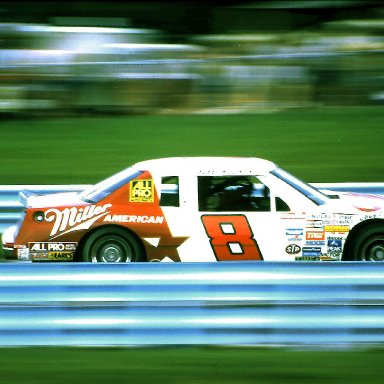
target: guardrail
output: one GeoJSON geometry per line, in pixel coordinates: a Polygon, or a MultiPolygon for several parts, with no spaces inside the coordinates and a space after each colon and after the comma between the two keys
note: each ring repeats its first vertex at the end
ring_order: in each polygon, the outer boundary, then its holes
{"type": "MultiPolygon", "coordinates": [[[[19,220],[23,207],[19,199],[19,191],[26,190],[39,194],[66,192],[78,192],[84,190],[91,185],[12,185],[10,186],[0,186],[0,234],[9,226],[15,223],[19,220]]],[[[319,189],[327,189],[342,192],[352,192],[381,195],[384,195],[384,183],[311,183],[319,189]]]]}
{"type": "Polygon", "coordinates": [[[384,343],[384,264],[347,262],[343,263],[292,263],[226,262],[222,263],[165,263],[97,264],[74,263],[62,264],[0,264],[0,346],[42,345],[79,346],[182,345],[188,344],[201,345],[380,345],[384,343]]]}

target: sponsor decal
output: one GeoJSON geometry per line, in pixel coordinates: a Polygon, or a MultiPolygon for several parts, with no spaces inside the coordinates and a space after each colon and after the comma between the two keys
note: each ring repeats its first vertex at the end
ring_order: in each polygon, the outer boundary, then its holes
{"type": "Polygon", "coordinates": [[[295,213],[291,213],[287,212],[284,216],[281,216],[281,220],[303,220],[305,219],[305,215],[304,213],[300,214],[296,212],[295,213]]]}
{"type": "Polygon", "coordinates": [[[318,256],[298,256],[294,259],[297,261],[320,261],[320,257],[318,256]]]}
{"type": "Polygon", "coordinates": [[[26,245],[21,245],[15,244],[14,247],[14,249],[22,249],[27,248],[26,245]]]}
{"type": "Polygon", "coordinates": [[[303,229],[301,228],[287,228],[286,231],[286,236],[289,236],[287,240],[290,242],[295,242],[302,241],[303,231],[303,229]]]}
{"type": "Polygon", "coordinates": [[[287,228],[286,231],[286,235],[291,236],[302,236],[303,234],[303,229],[301,228],[287,228]]]}
{"type": "Polygon", "coordinates": [[[334,214],[330,213],[316,213],[308,215],[307,219],[310,221],[313,220],[322,220],[320,221],[328,220],[333,218],[334,214]]]}
{"type": "Polygon", "coordinates": [[[50,252],[48,253],[31,253],[31,257],[33,261],[73,261],[74,256],[74,252],[50,252]]]}
{"type": "Polygon", "coordinates": [[[327,239],[328,252],[331,253],[341,253],[342,251],[342,238],[338,237],[331,237],[327,239]]]}
{"type": "Polygon", "coordinates": [[[73,260],[74,254],[74,252],[49,252],[48,255],[48,260],[53,261],[69,261],[73,260]]]}
{"type": "Polygon", "coordinates": [[[307,231],[306,234],[306,240],[309,241],[321,241],[325,239],[325,237],[324,232],[316,231],[307,231]]]}
{"type": "Polygon", "coordinates": [[[320,214],[316,215],[310,215],[310,218],[307,219],[306,228],[311,229],[319,228],[323,229],[323,226],[342,225],[344,226],[351,225],[353,220],[353,215],[339,214],[335,214],[331,215],[327,214],[320,214]]]}
{"type": "Polygon", "coordinates": [[[325,241],[318,241],[314,240],[312,241],[307,241],[306,240],[305,245],[312,246],[318,246],[325,245],[325,241]]]}
{"type": "Polygon", "coordinates": [[[352,223],[354,215],[342,214],[337,214],[337,219],[340,224],[346,225],[352,223]]]}
{"type": "Polygon", "coordinates": [[[342,233],[349,232],[349,226],[347,225],[326,225],[324,226],[324,230],[325,232],[338,233],[342,233]]]}
{"type": "Polygon", "coordinates": [[[29,249],[27,248],[18,248],[17,251],[17,256],[18,260],[25,261],[29,260],[29,249]]]}
{"type": "Polygon", "coordinates": [[[291,242],[302,242],[303,238],[301,237],[290,237],[286,239],[288,240],[286,241],[291,242]]]}
{"type": "Polygon", "coordinates": [[[63,243],[55,242],[29,242],[30,255],[32,260],[36,260],[63,261],[69,261],[73,260],[77,244],[78,243],[72,242],[61,242],[63,243]]]}
{"type": "Polygon", "coordinates": [[[48,260],[48,256],[47,253],[31,253],[31,259],[34,261],[46,261],[48,260]]]}
{"type": "Polygon", "coordinates": [[[311,257],[316,256],[320,257],[321,253],[321,248],[319,247],[303,247],[302,252],[302,256],[309,256],[311,257]]]}
{"type": "Polygon", "coordinates": [[[132,202],[146,203],[150,203],[154,202],[154,194],[153,179],[144,179],[142,180],[134,180],[130,182],[130,188],[129,201],[132,202]]]}
{"type": "Polygon", "coordinates": [[[310,229],[323,228],[323,221],[319,220],[308,220],[306,224],[306,228],[310,229]]]}
{"type": "Polygon", "coordinates": [[[286,253],[291,255],[300,253],[301,249],[301,247],[296,244],[289,244],[285,249],[286,253]]]}
{"type": "Polygon", "coordinates": [[[59,236],[73,231],[85,229],[89,229],[92,224],[100,218],[108,214],[112,204],[109,203],[102,206],[92,205],[81,208],[73,207],[60,210],[55,208],[48,209],[45,213],[45,220],[48,222],[54,222],[52,230],[50,234],[51,238],[59,236]]]}
{"type": "Polygon", "coordinates": [[[367,214],[362,217],[364,218],[361,218],[361,221],[365,220],[374,219],[379,217],[382,215],[376,214],[367,214]]]}
{"type": "Polygon", "coordinates": [[[320,259],[322,260],[320,261],[339,261],[340,259],[340,255],[322,255],[320,259]]]}
{"type": "Polygon", "coordinates": [[[54,251],[58,252],[65,251],[75,251],[77,246],[77,242],[30,242],[29,244],[29,248],[31,251],[40,252],[54,251]]]}
{"type": "Polygon", "coordinates": [[[132,215],[111,215],[109,214],[105,217],[104,222],[128,223],[133,223],[154,224],[162,224],[164,220],[164,216],[148,216],[144,215],[140,216],[132,215]]]}

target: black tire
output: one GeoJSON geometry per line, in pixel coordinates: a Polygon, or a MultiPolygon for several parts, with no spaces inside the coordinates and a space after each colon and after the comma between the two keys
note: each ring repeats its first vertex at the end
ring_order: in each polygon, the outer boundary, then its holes
{"type": "Polygon", "coordinates": [[[144,252],[141,245],[135,236],[119,228],[112,229],[101,229],[92,234],[86,241],[82,250],[82,261],[87,262],[108,262],[112,263],[127,262],[139,262],[144,261],[144,252]]]}
{"type": "Polygon", "coordinates": [[[357,261],[367,261],[384,262],[384,224],[378,224],[373,226],[366,228],[358,233],[356,237],[352,243],[350,253],[350,260],[357,261]]]}

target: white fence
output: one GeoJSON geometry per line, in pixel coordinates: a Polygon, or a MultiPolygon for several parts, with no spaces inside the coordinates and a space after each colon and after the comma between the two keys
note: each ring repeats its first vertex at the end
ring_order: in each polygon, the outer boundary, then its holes
{"type": "Polygon", "coordinates": [[[384,341],[384,263],[290,263],[227,262],[223,263],[166,263],[98,264],[0,264],[0,346],[50,345],[121,346],[142,345],[275,345],[330,346],[382,345],[384,341]]]}

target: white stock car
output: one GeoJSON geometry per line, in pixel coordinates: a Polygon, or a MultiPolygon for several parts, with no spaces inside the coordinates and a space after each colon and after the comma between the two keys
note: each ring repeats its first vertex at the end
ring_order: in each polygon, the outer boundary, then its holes
{"type": "Polygon", "coordinates": [[[322,192],[298,179],[269,161],[257,158],[213,157],[182,157],[157,159],[140,162],[81,193],[63,193],[40,196],[24,196],[26,212],[19,224],[8,229],[3,236],[3,247],[7,256],[21,260],[42,261],[83,261],[98,262],[171,261],[199,262],[249,260],[280,261],[384,261],[384,198],[350,193],[322,192]]]}

